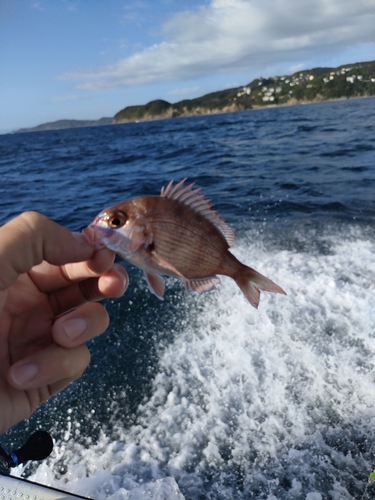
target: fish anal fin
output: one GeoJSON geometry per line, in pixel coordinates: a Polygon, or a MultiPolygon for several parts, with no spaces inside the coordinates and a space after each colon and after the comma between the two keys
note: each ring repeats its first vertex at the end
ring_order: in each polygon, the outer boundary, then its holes
{"type": "Polygon", "coordinates": [[[159,274],[152,272],[148,271],[144,271],[144,274],[150,290],[153,293],[161,300],[164,300],[163,295],[164,297],[165,284],[164,280],[159,274]]]}
{"type": "Polygon", "coordinates": [[[215,210],[213,210],[209,200],[205,198],[203,194],[200,194],[200,188],[196,189],[193,189],[194,183],[188,185],[184,185],[186,178],[174,185],[172,180],[166,188],[162,187],[160,196],[174,200],[184,204],[210,221],[223,234],[230,248],[235,245],[235,238],[233,230],[230,227],[218,214],[215,210]]]}
{"type": "Polygon", "coordinates": [[[221,283],[219,278],[215,276],[212,277],[203,279],[198,279],[184,280],[185,286],[188,291],[206,292],[216,288],[221,283]]]}

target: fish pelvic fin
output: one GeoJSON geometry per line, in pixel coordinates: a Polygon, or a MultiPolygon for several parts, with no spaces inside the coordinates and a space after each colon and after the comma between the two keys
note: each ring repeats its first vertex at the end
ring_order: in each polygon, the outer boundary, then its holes
{"type": "Polygon", "coordinates": [[[253,269],[244,265],[242,269],[234,279],[237,284],[247,299],[253,307],[258,308],[260,297],[260,292],[263,291],[283,294],[286,295],[286,293],[282,288],[272,281],[253,269]]]}
{"type": "Polygon", "coordinates": [[[200,193],[201,188],[193,189],[194,183],[183,185],[188,178],[185,178],[176,184],[174,184],[172,180],[166,187],[162,187],[160,196],[175,200],[188,206],[200,214],[216,226],[218,230],[222,233],[226,240],[229,247],[233,247],[235,244],[235,238],[234,233],[230,226],[218,215],[217,211],[213,210],[209,200],[205,199],[204,195],[200,193]]]}
{"type": "Polygon", "coordinates": [[[157,296],[160,300],[164,300],[164,296],[165,284],[164,279],[157,273],[152,272],[148,271],[144,271],[144,274],[149,288],[151,292],[157,296]]]}
{"type": "Polygon", "coordinates": [[[204,292],[209,291],[217,287],[221,283],[219,278],[215,276],[212,277],[203,279],[196,279],[186,280],[184,281],[186,289],[186,290],[191,291],[204,292]]]}

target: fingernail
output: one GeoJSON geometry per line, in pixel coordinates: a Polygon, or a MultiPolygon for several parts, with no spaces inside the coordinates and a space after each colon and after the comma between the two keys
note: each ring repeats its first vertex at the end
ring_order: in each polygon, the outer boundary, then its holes
{"type": "Polygon", "coordinates": [[[34,379],[38,372],[38,366],[33,363],[26,363],[20,365],[12,370],[11,375],[14,382],[18,385],[22,385],[34,379]]]}
{"type": "Polygon", "coordinates": [[[121,277],[123,288],[125,290],[127,289],[129,282],[129,280],[128,275],[126,271],[124,272],[121,270],[117,270],[118,275],[121,277]]]}
{"type": "Polygon", "coordinates": [[[66,333],[70,340],[74,340],[78,338],[81,334],[83,334],[87,327],[87,321],[83,318],[74,318],[66,320],[65,320],[62,325],[66,333]]]}

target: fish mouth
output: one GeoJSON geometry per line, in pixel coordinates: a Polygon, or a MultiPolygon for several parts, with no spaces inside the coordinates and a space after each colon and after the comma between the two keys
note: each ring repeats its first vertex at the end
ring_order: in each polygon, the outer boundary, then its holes
{"type": "Polygon", "coordinates": [[[105,238],[109,236],[110,231],[108,229],[96,224],[95,221],[92,223],[84,229],[83,229],[82,233],[85,238],[90,244],[95,246],[98,249],[105,247],[105,238]]]}

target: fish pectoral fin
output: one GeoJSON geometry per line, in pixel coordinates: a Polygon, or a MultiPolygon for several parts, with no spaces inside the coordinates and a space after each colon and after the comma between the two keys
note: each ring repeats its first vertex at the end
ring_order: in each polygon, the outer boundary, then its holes
{"type": "Polygon", "coordinates": [[[149,272],[144,271],[144,274],[150,290],[153,293],[161,300],[165,300],[163,298],[165,288],[165,284],[164,280],[159,274],[151,272],[147,271],[149,272]]]}
{"type": "Polygon", "coordinates": [[[163,269],[164,273],[179,277],[184,280],[185,280],[185,278],[181,272],[176,269],[173,265],[158,255],[158,253],[154,250],[151,252],[153,257],[157,263],[159,267],[159,269],[163,269]]]}
{"type": "Polygon", "coordinates": [[[216,276],[215,276],[203,279],[198,279],[184,280],[185,286],[187,291],[193,291],[204,292],[209,291],[217,287],[221,283],[219,278],[216,276]]]}

